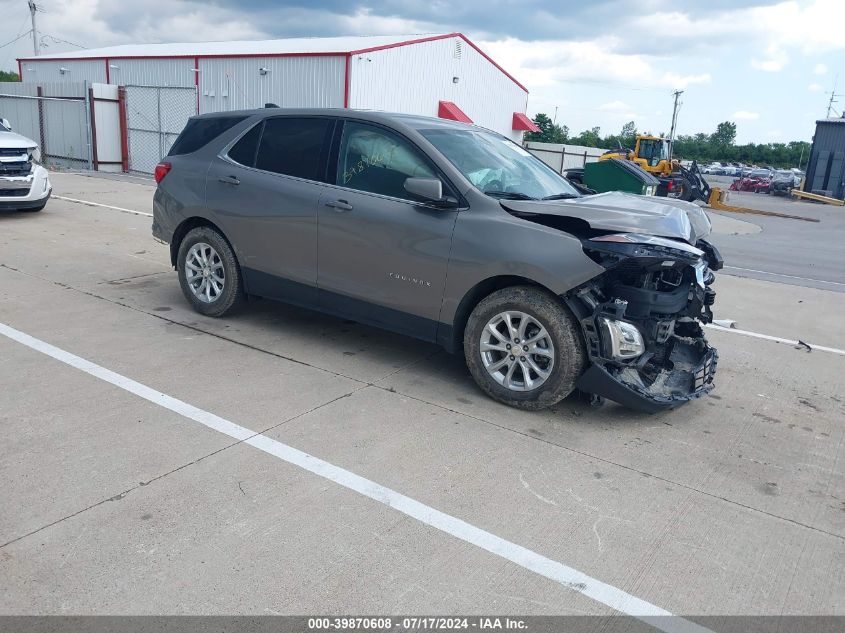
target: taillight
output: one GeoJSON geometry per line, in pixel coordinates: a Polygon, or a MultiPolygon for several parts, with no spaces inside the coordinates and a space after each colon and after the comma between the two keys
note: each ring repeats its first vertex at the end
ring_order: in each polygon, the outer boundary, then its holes
{"type": "Polygon", "coordinates": [[[674,188],[674,181],[669,181],[668,184],[667,189],[668,191],[672,191],[674,188]]]}
{"type": "Polygon", "coordinates": [[[171,163],[167,162],[162,162],[156,165],[154,173],[154,179],[157,184],[161,182],[164,178],[170,171],[172,167],[171,163]]]}

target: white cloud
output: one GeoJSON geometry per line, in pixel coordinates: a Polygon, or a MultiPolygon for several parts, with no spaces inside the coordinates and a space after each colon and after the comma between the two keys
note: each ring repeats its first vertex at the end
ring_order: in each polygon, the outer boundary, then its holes
{"type": "Polygon", "coordinates": [[[525,41],[514,38],[492,41],[477,41],[479,45],[510,72],[521,79],[529,87],[553,86],[564,83],[603,84],[617,84],[653,88],[684,88],[690,85],[710,83],[711,77],[709,73],[686,75],[663,71],[665,60],[642,54],[632,54],[621,52],[623,41],[613,35],[589,40],[576,41],[552,40],[525,41]]]}
{"type": "Polygon", "coordinates": [[[813,71],[812,71],[814,75],[823,75],[827,74],[828,71],[828,67],[824,64],[823,63],[819,63],[814,67],[813,71]]]}
{"type": "Polygon", "coordinates": [[[738,120],[755,120],[759,119],[760,115],[758,112],[748,111],[744,110],[740,110],[733,113],[732,118],[738,120]]]}
{"type": "Polygon", "coordinates": [[[599,110],[612,111],[627,111],[631,109],[630,105],[624,102],[619,100],[615,100],[610,102],[604,103],[598,106],[599,110]]]}
{"type": "Polygon", "coordinates": [[[767,59],[762,60],[752,59],[751,66],[756,69],[768,72],[779,72],[788,63],[789,59],[786,53],[776,44],[772,44],[766,49],[767,59]]]}
{"type": "Polygon", "coordinates": [[[813,83],[809,84],[808,89],[811,92],[821,92],[825,89],[824,88],[823,86],[817,83],[813,83]]]}
{"type": "Polygon", "coordinates": [[[705,73],[694,75],[682,75],[672,72],[667,72],[662,75],[661,81],[665,85],[679,89],[684,89],[691,85],[698,84],[710,84],[712,79],[710,73],[705,73]]]}
{"type": "Polygon", "coordinates": [[[370,8],[363,7],[358,9],[350,16],[345,15],[335,16],[338,24],[345,33],[360,35],[383,35],[442,32],[443,28],[434,23],[410,20],[394,16],[388,16],[374,15],[370,8]]]}

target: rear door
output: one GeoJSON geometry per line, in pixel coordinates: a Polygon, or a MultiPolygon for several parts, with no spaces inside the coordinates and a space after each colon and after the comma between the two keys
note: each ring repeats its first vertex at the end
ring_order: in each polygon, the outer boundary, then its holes
{"type": "Polygon", "coordinates": [[[207,206],[224,220],[230,239],[235,246],[249,293],[308,305],[312,304],[316,294],[317,268],[317,201],[325,187],[327,156],[335,119],[327,117],[274,117],[265,119],[244,134],[222,155],[214,159],[207,176],[207,206]]]}
{"type": "MultiPolygon", "coordinates": [[[[423,339],[435,340],[457,210],[437,208],[405,192],[403,184],[407,177],[441,177],[432,162],[410,141],[384,126],[348,120],[344,125],[337,154],[335,184],[325,188],[318,207],[319,239],[318,283],[321,305],[327,310],[423,339]]],[[[444,194],[455,196],[444,179],[444,194]]]]}

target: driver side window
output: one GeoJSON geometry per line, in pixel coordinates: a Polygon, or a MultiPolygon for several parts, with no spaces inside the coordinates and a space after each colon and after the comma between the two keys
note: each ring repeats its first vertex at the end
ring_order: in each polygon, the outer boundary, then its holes
{"type": "Polygon", "coordinates": [[[342,186],[362,191],[409,200],[424,201],[405,191],[404,182],[408,177],[436,178],[437,176],[419,151],[402,138],[388,131],[378,127],[355,122],[347,122],[344,126],[343,136],[339,154],[336,184],[342,186]]]}

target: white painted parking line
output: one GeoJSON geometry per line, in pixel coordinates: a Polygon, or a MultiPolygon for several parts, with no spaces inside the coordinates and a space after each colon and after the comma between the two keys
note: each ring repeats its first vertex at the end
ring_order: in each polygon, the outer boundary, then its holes
{"type": "Polygon", "coordinates": [[[729,269],[768,275],[804,281],[841,286],[845,286],[845,283],[803,277],[767,271],[737,267],[725,265],[723,268],[726,270],[729,269]]]}
{"type": "Polygon", "coordinates": [[[57,199],[90,206],[106,208],[132,214],[150,217],[153,217],[153,214],[130,209],[94,202],[55,195],[51,196],[57,199]]]}
{"type": "Polygon", "coordinates": [[[667,633],[712,633],[707,629],[584,573],[424,504],[396,491],[285,444],[165,394],[4,324],[0,322],[0,334],[23,345],[171,411],[360,494],[465,542],[469,543],[582,594],[619,612],[635,617],[667,633]]]}
{"type": "Polygon", "coordinates": [[[797,346],[801,346],[814,350],[836,354],[845,355],[845,350],[841,349],[822,346],[797,340],[793,340],[749,331],[734,328],[730,328],[714,323],[704,325],[711,329],[733,334],[737,334],[765,340],[797,346]]]}

